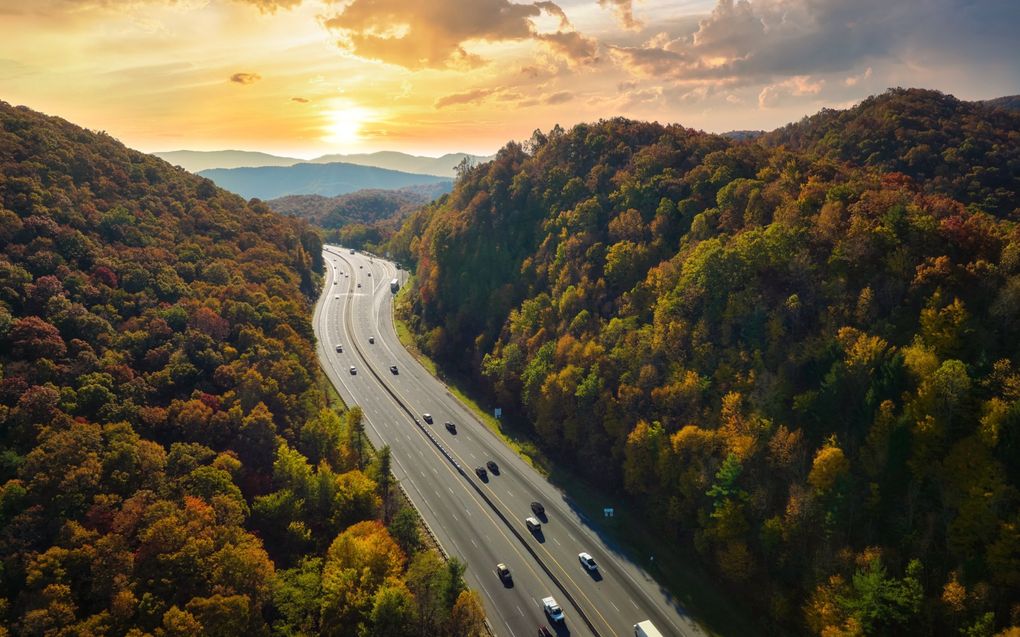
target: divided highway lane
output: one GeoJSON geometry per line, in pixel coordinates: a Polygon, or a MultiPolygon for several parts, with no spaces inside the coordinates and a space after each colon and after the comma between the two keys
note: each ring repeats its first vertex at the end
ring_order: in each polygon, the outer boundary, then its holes
{"type": "Polygon", "coordinates": [[[399,343],[393,330],[389,309],[374,302],[372,316],[357,315],[362,319],[356,326],[368,325],[377,345],[367,352],[369,359],[386,368],[397,360],[402,373],[407,369],[411,378],[393,379],[402,394],[426,401],[425,405],[441,405],[422,409],[433,414],[437,425],[447,419],[457,423],[459,432],[450,449],[460,463],[471,467],[484,466],[485,460],[492,459],[503,469],[502,476],[489,476],[490,496],[507,518],[523,527],[523,517],[530,515],[529,502],[534,499],[543,500],[550,514],[541,537],[524,533],[539,558],[550,567],[602,634],[622,634],[631,632],[631,626],[642,619],[651,619],[666,634],[698,635],[703,633],[653,580],[626,557],[605,546],[594,529],[574,511],[565,497],[508,449],[433,377],[420,367],[399,343]],[[581,550],[591,553],[600,566],[598,575],[591,577],[580,565],[577,555],[581,550]]]}
{"type": "MultiPolygon", "coordinates": [[[[372,292],[388,295],[391,276],[381,279],[382,269],[374,269],[371,278],[363,269],[348,267],[340,257],[327,254],[327,278],[324,293],[317,306],[313,325],[316,329],[320,359],[327,374],[347,402],[360,405],[364,409],[367,434],[375,445],[390,444],[392,451],[394,473],[445,549],[468,563],[467,579],[470,586],[481,593],[491,625],[497,635],[535,635],[538,626],[546,623],[539,598],[551,593],[560,598],[553,583],[506,527],[481,500],[464,476],[460,475],[393,400],[368,368],[359,351],[367,349],[367,337],[356,343],[350,336],[348,318],[352,310],[377,299],[372,292]],[[511,588],[504,587],[495,574],[495,565],[505,561],[511,568],[515,585],[511,588]],[[334,351],[337,344],[343,345],[344,353],[334,351]],[[358,371],[353,375],[348,371],[352,364],[358,371]]],[[[570,635],[590,635],[579,621],[568,625],[570,635]]],[[[388,365],[378,370],[388,374],[388,365]]],[[[573,610],[561,600],[568,612],[573,610]]]]}
{"type": "MultiPolygon", "coordinates": [[[[572,509],[567,499],[501,443],[408,354],[398,342],[390,318],[389,280],[400,273],[388,262],[343,252],[341,257],[353,263],[349,271],[361,273],[362,289],[376,290],[352,298],[354,339],[363,344],[372,335],[377,343],[363,348],[369,364],[385,373],[383,379],[414,413],[431,412],[435,420],[434,431],[469,474],[460,480],[473,480],[486,494],[492,505],[518,531],[517,542],[524,542],[577,603],[574,608],[556,590],[539,589],[536,598],[552,592],[565,608],[569,629],[585,628],[579,617],[581,611],[600,635],[631,634],[634,622],[649,618],[666,634],[701,635],[701,631],[644,572],[624,556],[618,554],[600,540],[596,531],[572,509]],[[523,518],[531,514],[528,503],[536,498],[546,505],[548,516],[542,535],[532,535],[524,529],[523,518]],[[471,469],[493,459],[503,471],[484,483],[477,479],[471,469]],[[576,556],[581,550],[591,553],[600,566],[600,576],[591,576],[582,568],[576,556]],[[458,424],[458,434],[452,437],[441,427],[446,419],[458,424]],[[388,366],[396,364],[400,374],[391,377],[388,366]]],[[[498,561],[507,561],[497,553],[498,561]]]]}

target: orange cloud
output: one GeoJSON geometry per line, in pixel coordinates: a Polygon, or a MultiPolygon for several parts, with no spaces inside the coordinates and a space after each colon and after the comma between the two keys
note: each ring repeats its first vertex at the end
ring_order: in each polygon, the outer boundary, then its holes
{"type": "Polygon", "coordinates": [[[536,35],[536,38],[543,42],[553,51],[566,59],[573,64],[589,64],[597,62],[596,52],[598,44],[596,40],[584,36],[574,31],[558,31],[554,33],[536,35]]]}
{"type": "Polygon", "coordinates": [[[449,106],[461,104],[468,104],[480,102],[495,92],[495,89],[476,89],[468,91],[444,96],[437,99],[434,104],[436,109],[440,109],[449,106]]]}
{"type": "Polygon", "coordinates": [[[632,0],[598,0],[599,5],[603,7],[610,7],[617,16],[624,28],[631,30],[638,30],[643,26],[641,22],[634,17],[633,13],[632,0]]]}
{"type": "Polygon", "coordinates": [[[230,82],[237,83],[243,85],[250,85],[260,80],[261,76],[257,73],[253,73],[239,72],[241,73],[236,73],[230,76],[230,82]]]}
{"type": "Polygon", "coordinates": [[[485,63],[480,57],[467,51],[463,44],[473,41],[495,42],[534,39],[539,37],[534,20],[544,14],[559,19],[561,28],[570,27],[566,15],[558,5],[552,2],[515,3],[508,0],[427,0],[354,0],[338,13],[324,20],[324,25],[338,35],[340,46],[356,56],[390,63],[410,69],[475,67],[485,63]]]}

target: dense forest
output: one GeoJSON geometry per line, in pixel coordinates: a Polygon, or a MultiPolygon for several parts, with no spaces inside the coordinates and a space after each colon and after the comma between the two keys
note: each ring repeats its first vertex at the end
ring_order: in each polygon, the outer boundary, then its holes
{"type": "Polygon", "coordinates": [[[422,347],[448,369],[468,374],[514,418],[526,421],[545,452],[593,482],[637,500],[665,542],[691,549],[775,630],[831,636],[913,634],[987,636],[1020,624],[1020,231],[1020,113],[928,91],[896,89],[845,111],[827,111],[759,138],[735,140],[682,128],[617,119],[536,133],[524,144],[509,143],[493,161],[462,174],[450,196],[413,215],[393,239],[391,249],[418,264],[411,319],[422,347]]]}
{"type": "Polygon", "coordinates": [[[0,102],[0,635],[220,636],[233,635],[475,635],[481,630],[481,605],[463,583],[464,565],[423,548],[416,516],[395,498],[387,448],[375,453],[365,442],[359,409],[340,411],[327,407],[313,343],[309,306],[320,286],[321,248],[319,236],[304,223],[243,200],[159,159],[127,149],[107,135],[0,102]]]}
{"type": "Polygon", "coordinates": [[[293,195],[267,201],[268,206],[279,213],[300,218],[326,231],[326,240],[344,245],[375,252],[392,237],[405,219],[416,210],[450,191],[452,187],[452,182],[408,186],[394,190],[368,189],[334,197],[324,197],[320,195],[293,195]]]}

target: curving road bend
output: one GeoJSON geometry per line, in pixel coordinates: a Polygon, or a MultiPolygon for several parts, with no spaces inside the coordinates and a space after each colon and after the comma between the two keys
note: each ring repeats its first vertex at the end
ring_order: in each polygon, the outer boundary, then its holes
{"type": "Polygon", "coordinates": [[[541,625],[560,635],[634,635],[633,624],[650,618],[664,635],[702,636],[705,632],[634,561],[603,542],[595,525],[572,508],[569,498],[513,453],[402,347],[393,328],[391,280],[405,281],[407,275],[390,262],[336,246],[324,248],[326,276],[323,293],[316,306],[313,321],[321,365],[345,402],[363,407],[367,434],[376,447],[388,444],[392,449],[393,472],[445,550],[468,563],[467,584],[481,593],[492,631],[499,636],[535,635],[541,625]],[[552,594],[564,609],[565,622],[554,627],[545,616],[540,599],[552,594]],[[537,499],[547,510],[540,534],[526,529],[524,518],[533,515],[528,505],[537,499]],[[505,562],[513,573],[513,586],[505,586],[496,574],[495,564],[505,562]],[[590,553],[600,567],[591,574],[579,563],[578,552],[590,553]],[[473,470],[491,460],[499,466],[499,475],[490,471],[484,481],[473,470]],[[443,428],[446,421],[456,423],[456,435],[443,428]],[[425,424],[423,414],[432,414],[434,424],[425,424]]]}

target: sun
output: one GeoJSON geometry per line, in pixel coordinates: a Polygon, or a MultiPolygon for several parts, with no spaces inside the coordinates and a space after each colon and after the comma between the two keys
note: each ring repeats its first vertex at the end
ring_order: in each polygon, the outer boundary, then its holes
{"type": "Polygon", "coordinates": [[[325,121],[322,139],[327,143],[345,146],[358,145],[363,139],[361,134],[362,128],[371,115],[367,109],[357,106],[351,105],[330,109],[324,113],[325,121]]]}

